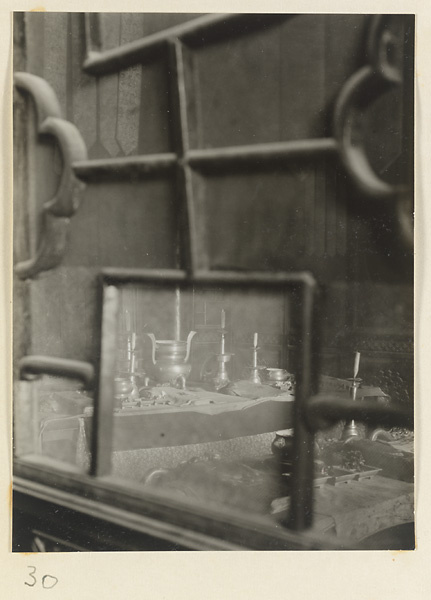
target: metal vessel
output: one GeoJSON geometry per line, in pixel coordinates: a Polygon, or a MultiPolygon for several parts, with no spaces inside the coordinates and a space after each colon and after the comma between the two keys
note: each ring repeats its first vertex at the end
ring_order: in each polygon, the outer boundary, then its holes
{"type": "Polygon", "coordinates": [[[188,362],[191,348],[191,342],[196,333],[195,331],[191,331],[188,336],[186,341],[178,340],[156,340],[154,334],[150,333],[147,334],[152,342],[152,364],[153,362],[152,374],[155,380],[159,383],[167,383],[184,388],[186,380],[190,373],[192,365],[188,362]]]}

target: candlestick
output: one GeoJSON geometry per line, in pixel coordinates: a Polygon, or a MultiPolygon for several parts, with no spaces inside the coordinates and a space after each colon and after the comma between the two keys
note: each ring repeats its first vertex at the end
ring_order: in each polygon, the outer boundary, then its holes
{"type": "MultiPolygon", "coordinates": [[[[354,375],[352,379],[350,379],[351,383],[350,392],[350,397],[352,401],[356,401],[357,390],[360,385],[362,380],[356,376],[358,375],[360,359],[360,354],[357,350],[355,353],[354,366],[354,375]]],[[[346,422],[345,426],[342,433],[342,440],[346,441],[351,438],[359,436],[359,431],[354,419],[346,422]]]]}
{"type": "Polygon", "coordinates": [[[224,308],[221,312],[221,329],[218,331],[221,335],[220,350],[220,354],[216,354],[218,365],[218,371],[213,381],[214,386],[216,390],[218,390],[226,386],[230,382],[228,375],[226,367],[226,363],[230,361],[231,357],[233,356],[232,353],[225,353],[225,338],[226,334],[225,325],[225,313],[224,308]]]}
{"type": "Polygon", "coordinates": [[[257,356],[258,346],[258,333],[255,331],[253,339],[253,348],[252,346],[253,354],[253,358],[250,379],[250,381],[256,384],[261,384],[261,379],[259,375],[258,362],[257,356]]]}
{"type": "Polygon", "coordinates": [[[131,348],[131,340],[129,336],[127,336],[127,361],[129,361],[130,363],[132,351],[131,348]]]}

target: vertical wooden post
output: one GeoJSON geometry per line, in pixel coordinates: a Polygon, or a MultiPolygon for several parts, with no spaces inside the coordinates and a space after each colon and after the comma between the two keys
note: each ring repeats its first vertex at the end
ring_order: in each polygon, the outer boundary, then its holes
{"type": "Polygon", "coordinates": [[[92,448],[92,453],[90,469],[90,474],[94,476],[108,475],[111,471],[114,428],[114,418],[115,396],[114,382],[116,363],[117,336],[120,293],[119,289],[112,285],[106,285],[103,290],[103,297],[101,321],[101,337],[99,365],[99,377],[95,387],[95,401],[91,444],[92,448]]]}
{"type": "Polygon", "coordinates": [[[297,375],[294,409],[294,460],[292,480],[292,490],[290,511],[286,525],[290,528],[298,531],[303,530],[311,526],[313,517],[314,447],[314,433],[307,427],[305,419],[306,404],[310,396],[316,392],[316,369],[315,358],[316,354],[314,345],[316,339],[315,324],[315,297],[316,293],[315,284],[310,282],[304,282],[302,298],[302,319],[299,346],[300,359],[299,364],[300,368],[297,375]]]}

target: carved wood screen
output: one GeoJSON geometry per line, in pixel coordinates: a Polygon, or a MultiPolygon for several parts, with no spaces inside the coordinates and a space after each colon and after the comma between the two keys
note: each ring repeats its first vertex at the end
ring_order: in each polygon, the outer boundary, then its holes
{"type": "MultiPolygon", "coordinates": [[[[31,17],[43,20],[44,45],[27,58],[27,69],[49,80],[57,93],[63,112],[85,139],[89,157],[71,157],[73,176],[88,184],[79,210],[72,219],[69,244],[60,268],[31,283],[32,293],[47,298],[52,289],[68,303],[79,307],[85,296],[94,296],[94,270],[102,266],[184,268],[191,275],[214,268],[286,270],[311,269],[328,288],[332,298],[337,298],[337,283],[356,278],[359,251],[352,235],[356,230],[350,201],[381,198],[385,212],[399,205],[406,238],[411,234],[406,211],[409,189],[382,181],[368,166],[359,116],[376,91],[401,87],[399,63],[392,64],[394,42],[380,17],[371,22],[366,16],[282,15],[205,15],[168,27],[163,19],[149,31],[144,15],[96,15],[62,14],[31,17]],[[368,52],[357,52],[369,31],[368,52]],[[315,45],[303,43],[314,35],[322,43],[315,45]],[[345,49],[343,61],[337,60],[340,44],[345,49]],[[53,36],[59,25],[67,36],[53,36]],[[51,58],[60,49],[64,62],[51,58]],[[315,48],[326,48],[324,57],[316,54],[315,48]],[[66,64],[65,72],[52,66],[66,64]],[[86,39],[86,57],[81,40],[86,39]]],[[[338,355],[348,322],[361,328],[360,298],[344,287],[328,328],[338,355]]],[[[95,307],[83,309],[90,333],[73,332],[73,320],[68,323],[68,336],[51,354],[93,360],[94,342],[81,339],[96,332],[95,307]]],[[[61,331],[64,306],[48,314],[51,325],[57,317],[61,331]]],[[[36,335],[32,343],[43,347],[44,341],[36,335]]]]}
{"type": "MultiPolygon", "coordinates": [[[[411,238],[411,198],[401,184],[412,180],[412,18],[406,16],[326,15],[209,15],[69,14],[27,15],[37,27],[27,27],[29,51],[26,70],[47,80],[56,92],[63,115],[77,127],[87,145],[89,160],[76,159],[72,170],[87,185],[81,205],[70,224],[69,242],[60,269],[49,275],[57,292],[77,307],[88,301],[77,290],[92,289],[91,269],[108,266],[131,267],[241,268],[271,270],[310,269],[328,289],[324,369],[340,376],[346,375],[339,348],[349,351],[358,345],[370,359],[367,365],[370,378],[386,377],[390,361],[397,360],[396,372],[412,393],[411,368],[402,367],[412,350],[411,281],[411,251],[396,248],[400,222],[406,238],[411,238]],[[384,142],[383,158],[372,153],[372,171],[364,157],[370,153],[364,141],[380,135],[379,124],[395,133],[384,142]],[[367,297],[376,299],[365,312],[360,297],[346,282],[370,279],[367,297]],[[384,325],[374,317],[396,295],[400,306],[384,325]],[[66,270],[73,289],[67,285],[61,271],[66,270]],[[43,39],[33,39],[37,28],[43,39]]],[[[79,339],[72,334],[69,341],[53,340],[55,353],[89,359],[95,352],[90,336],[79,339]]],[[[61,314],[51,305],[50,318],[60,325],[61,314]]],[[[88,328],[91,332],[95,306],[88,306],[88,328]]],[[[46,295],[51,284],[40,282],[33,284],[46,295]]],[[[37,336],[41,353],[49,353],[41,336],[37,336]]]]}
{"type": "MultiPolygon", "coordinates": [[[[118,73],[119,104],[123,112],[131,101],[139,102],[136,95],[141,75],[136,65],[144,64],[146,71],[156,62],[161,63],[169,75],[165,112],[167,129],[171,129],[166,152],[140,156],[133,155],[140,145],[136,137],[139,128],[135,122],[135,137],[122,133],[128,140],[128,156],[105,161],[78,163],[74,167],[81,178],[88,181],[109,173],[127,177],[134,173],[143,178],[175,172],[180,209],[186,225],[184,239],[185,254],[182,263],[194,270],[224,265],[229,256],[238,256],[238,247],[222,234],[227,230],[232,238],[245,216],[254,215],[255,222],[269,220],[268,209],[259,208],[260,204],[271,200],[261,188],[262,199],[252,197],[253,207],[246,198],[249,188],[242,183],[241,174],[255,172],[265,181],[275,202],[275,187],[280,185],[281,172],[287,173],[282,184],[288,190],[293,181],[288,166],[294,162],[301,175],[293,178],[295,195],[311,196],[304,188],[312,181],[322,195],[315,197],[301,222],[292,210],[288,236],[280,232],[275,254],[284,246],[282,253],[335,258],[345,254],[346,243],[344,207],[335,201],[334,181],[327,181],[326,156],[334,158],[336,143],[333,138],[320,136],[326,129],[324,122],[304,131],[286,114],[284,120],[284,132],[271,121],[271,106],[265,106],[265,114],[256,115],[257,107],[251,108],[250,118],[257,116],[268,125],[266,133],[260,135],[264,143],[253,144],[253,132],[240,132],[241,119],[236,132],[232,126],[238,115],[223,116],[234,105],[226,106],[226,93],[235,95],[235,89],[226,89],[225,82],[234,85],[235,70],[231,72],[229,83],[222,78],[220,98],[212,98],[212,102],[225,102],[223,108],[213,110],[204,102],[209,100],[210,80],[204,69],[213,48],[225,44],[222,69],[245,66],[229,61],[230,43],[247,47],[257,39],[264,49],[274,35],[282,40],[293,16],[208,15],[121,45],[117,48],[103,49],[101,30],[104,20],[93,15],[86,15],[87,38],[91,44],[84,66],[85,72],[102,77],[118,73]],[[216,202],[218,209],[227,213],[227,222],[216,235],[208,225],[216,202]],[[228,180],[236,192],[223,202],[226,187],[221,182],[228,180]],[[208,119],[221,120],[220,127],[224,134],[208,126],[208,119]],[[241,215],[240,208],[226,210],[225,202],[245,204],[241,215]],[[320,134],[317,138],[304,137],[304,133],[312,133],[313,129],[320,134]],[[326,227],[321,224],[326,212],[327,219],[326,227]],[[324,193],[327,186],[332,188],[329,194],[324,193]],[[279,173],[274,183],[274,172],[279,173]],[[133,86],[136,94],[130,93],[133,86]],[[233,144],[226,145],[230,138],[233,144]]],[[[252,250],[255,244],[262,253],[262,240],[246,239],[249,262],[255,264],[263,259],[252,250]]],[[[261,79],[271,81],[264,72],[270,67],[272,57],[265,57],[259,66],[261,79]]],[[[118,155],[124,154],[125,146],[120,135],[121,113],[117,122],[118,155]]],[[[131,16],[117,17],[117,27],[124,31],[131,16]]],[[[300,31],[293,25],[288,31],[299,37],[300,31]]],[[[251,98],[240,103],[244,106],[254,104],[251,98]]],[[[240,266],[244,266],[247,261],[240,253],[240,266]]],[[[275,92],[272,104],[281,102],[275,92]]],[[[316,24],[317,31],[323,35],[322,25],[316,24]]],[[[138,16],[133,19],[135,28],[138,24],[138,16]]],[[[164,97],[159,91],[157,101],[164,97]]],[[[103,152],[101,144],[96,150],[103,152]]]]}

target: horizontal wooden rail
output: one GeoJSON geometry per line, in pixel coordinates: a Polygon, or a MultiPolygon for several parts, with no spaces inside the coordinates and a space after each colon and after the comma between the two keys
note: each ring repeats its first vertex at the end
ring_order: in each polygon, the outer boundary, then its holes
{"type": "Polygon", "coordinates": [[[72,165],[76,176],[80,179],[87,182],[109,179],[119,180],[146,177],[152,177],[173,170],[178,159],[174,153],[164,153],[151,155],[127,157],[104,159],[96,159],[76,162],[72,165]]]}
{"type": "Polygon", "coordinates": [[[186,271],[178,269],[163,269],[119,268],[112,267],[110,268],[105,268],[101,271],[100,276],[102,282],[107,285],[120,285],[130,283],[134,283],[161,282],[165,281],[179,283],[187,280],[187,275],[186,271]]]}
{"type": "Polygon", "coordinates": [[[281,528],[267,519],[257,515],[250,516],[246,513],[224,507],[217,507],[200,504],[187,498],[178,499],[162,491],[157,494],[129,481],[127,485],[111,477],[96,478],[80,473],[72,474],[68,464],[50,465],[47,459],[38,457],[38,462],[31,463],[25,459],[16,459],[14,473],[14,491],[68,508],[75,511],[116,523],[133,531],[141,531],[155,537],[169,539],[185,544],[193,549],[219,549],[238,544],[245,550],[326,550],[355,549],[352,544],[311,532],[296,533],[281,528]]]}
{"type": "Polygon", "coordinates": [[[118,180],[154,177],[174,170],[176,164],[180,163],[187,164],[194,169],[205,172],[230,171],[249,169],[264,169],[281,164],[285,165],[295,159],[310,159],[320,155],[335,154],[337,150],[337,142],[331,138],[315,138],[252,145],[236,146],[208,149],[197,149],[191,150],[181,159],[174,153],[170,153],[103,159],[96,159],[74,162],[72,166],[75,174],[78,178],[86,182],[92,182],[102,180],[118,180]]]}
{"type": "Polygon", "coordinates": [[[85,71],[93,75],[101,75],[116,72],[142,62],[158,57],[168,41],[177,38],[191,46],[199,46],[231,36],[245,34],[257,29],[261,29],[283,21],[287,18],[291,18],[296,15],[270,14],[209,14],[139,39],[112,49],[101,52],[89,51],[88,56],[83,66],[85,71]]]}
{"type": "Polygon", "coordinates": [[[306,403],[305,410],[307,423],[315,430],[328,428],[338,421],[346,419],[352,419],[375,425],[379,425],[389,427],[394,427],[398,426],[413,429],[414,421],[413,407],[407,408],[375,402],[368,400],[358,400],[354,401],[337,398],[329,394],[320,394],[313,397],[306,403]]]}
{"type": "Polygon", "coordinates": [[[247,286],[251,288],[259,286],[278,287],[302,286],[314,291],[317,287],[317,282],[311,273],[307,271],[277,272],[250,271],[224,270],[196,270],[193,275],[193,282],[204,284],[247,286]]]}
{"type": "Polygon", "coordinates": [[[111,267],[103,269],[100,273],[100,279],[103,284],[118,286],[129,283],[156,283],[177,284],[210,285],[247,287],[251,288],[256,287],[294,288],[300,286],[313,290],[317,287],[317,283],[312,274],[306,271],[288,273],[284,272],[277,272],[217,270],[210,271],[206,270],[196,270],[191,274],[185,270],[177,269],[140,269],[111,267]]]}
{"type": "Polygon", "coordinates": [[[251,167],[256,168],[263,168],[277,164],[286,163],[296,158],[311,158],[321,154],[331,154],[337,152],[337,142],[331,138],[317,138],[315,139],[305,139],[241,146],[235,146],[222,148],[190,150],[186,155],[187,162],[194,168],[209,171],[251,167]]]}

